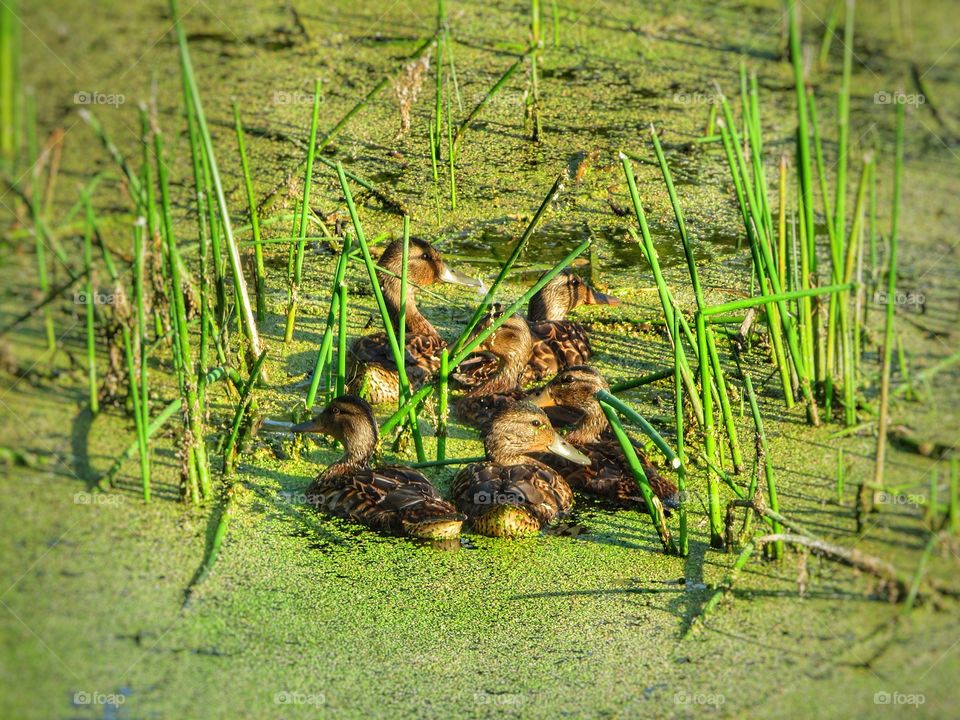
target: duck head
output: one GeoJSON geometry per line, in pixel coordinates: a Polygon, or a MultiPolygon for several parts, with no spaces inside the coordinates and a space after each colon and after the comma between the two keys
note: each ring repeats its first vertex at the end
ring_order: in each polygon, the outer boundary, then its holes
{"type": "Polygon", "coordinates": [[[408,283],[406,298],[401,300],[401,276],[403,265],[403,240],[396,240],[387,245],[377,264],[389,272],[379,271],[378,277],[391,318],[396,329],[402,302],[406,304],[406,330],[412,334],[437,334],[432,325],[418,311],[415,300],[415,288],[427,286],[439,282],[483,287],[482,281],[468,276],[446,264],[440,254],[431,244],[420,238],[409,238],[407,271],[408,283]]]}
{"type": "Polygon", "coordinates": [[[378,443],[378,426],[371,407],[366,401],[355,395],[344,395],[335,399],[320,413],[310,420],[292,427],[290,431],[300,433],[315,433],[332,437],[341,443],[345,452],[344,458],[337,463],[353,466],[364,466],[375,451],[378,443]]]}
{"type": "MultiPolygon", "coordinates": [[[[486,383],[475,390],[471,395],[482,395],[513,390],[518,387],[524,369],[529,362],[533,349],[533,340],[527,321],[519,315],[513,315],[505,321],[478,346],[478,351],[486,351],[496,356],[499,362],[499,368],[496,374],[486,383]]],[[[474,335],[485,330],[496,318],[491,315],[479,325],[474,335]]]]}
{"type": "Polygon", "coordinates": [[[595,441],[607,425],[606,418],[598,401],[595,396],[599,390],[609,390],[609,385],[601,373],[591,366],[579,365],[564,369],[538,391],[531,395],[530,402],[541,408],[559,407],[583,413],[581,418],[566,436],[569,441],[579,444],[595,441]]]}
{"type": "Polygon", "coordinates": [[[613,296],[597,291],[577,275],[567,269],[556,276],[531,298],[528,304],[528,316],[531,321],[562,321],[569,312],[579,305],[591,304],[618,305],[621,301],[613,296]]]}
{"type": "Polygon", "coordinates": [[[495,415],[483,439],[486,452],[489,459],[498,464],[507,466],[535,462],[529,457],[530,453],[552,453],[581,465],[589,465],[591,460],[562,438],[553,428],[543,410],[528,402],[520,401],[505,408],[495,415]]]}

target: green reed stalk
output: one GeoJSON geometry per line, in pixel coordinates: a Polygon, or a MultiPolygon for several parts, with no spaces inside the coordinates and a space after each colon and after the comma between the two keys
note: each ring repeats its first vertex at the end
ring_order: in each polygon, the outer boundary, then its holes
{"type": "MultiPolygon", "coordinates": [[[[844,382],[844,408],[845,424],[849,427],[856,423],[856,368],[854,343],[859,344],[859,337],[855,337],[849,316],[850,312],[849,291],[844,290],[836,295],[841,337],[843,342],[842,367],[844,382]]],[[[868,174],[872,158],[867,158],[861,172],[855,204],[854,217],[846,247],[846,255],[842,275],[843,282],[852,284],[856,258],[858,254],[863,220],[868,174]]]]}
{"type": "MultiPolygon", "coordinates": [[[[84,262],[85,282],[84,286],[86,298],[85,309],[86,333],[86,342],[88,369],[89,401],[91,413],[95,416],[99,413],[99,394],[97,378],[94,293],[92,247],[93,225],[88,220],[85,224],[83,240],[84,244],[83,256],[84,262]]],[[[85,192],[84,199],[89,207],[89,197],[85,192]]]]}
{"type": "MultiPolygon", "coordinates": [[[[517,300],[504,310],[502,314],[483,329],[472,337],[460,351],[456,353],[450,361],[450,367],[456,367],[473,352],[493,333],[505,322],[528,303],[530,299],[587,249],[591,243],[589,239],[582,242],[550,270],[546,273],[517,300]]],[[[423,386],[406,401],[381,427],[381,433],[386,434],[396,426],[407,414],[410,410],[421,402],[432,392],[436,391],[437,382],[423,386]]]]}
{"type": "Polygon", "coordinates": [[[614,407],[601,400],[601,407],[619,443],[627,463],[633,474],[659,537],[665,553],[672,555],[678,555],[679,551],[667,527],[662,505],[659,499],[653,492],[632,442],[623,427],[614,407]]]}
{"type": "Polygon", "coordinates": [[[229,211],[216,162],[214,150],[191,61],[185,33],[179,14],[177,0],[169,0],[180,52],[181,70],[188,85],[217,201],[236,293],[239,301],[239,313],[251,353],[258,356],[261,350],[258,330],[251,306],[238,248],[234,238],[229,211]]]}
{"type": "Polygon", "coordinates": [[[787,156],[782,154],[779,166],[779,192],[777,249],[778,272],[782,288],[788,287],[786,257],[787,253],[786,244],[786,221],[787,187],[786,175],[787,171],[787,156]]]}
{"type": "Polygon", "coordinates": [[[144,502],[149,504],[151,497],[150,456],[148,440],[146,433],[150,418],[149,401],[148,354],[147,331],[147,316],[145,296],[145,264],[147,248],[147,238],[145,234],[146,221],[140,218],[134,226],[134,292],[138,339],[140,349],[139,386],[140,395],[139,408],[140,419],[137,425],[138,434],[141,438],[141,478],[144,502]]]}
{"type": "Polygon", "coordinates": [[[451,210],[455,212],[457,205],[455,162],[456,151],[454,146],[454,142],[452,126],[452,103],[448,97],[447,104],[446,118],[448,149],[449,181],[450,192],[451,210]]]}
{"type": "MultiPolygon", "coordinates": [[[[511,254],[502,266],[498,275],[475,310],[473,315],[452,347],[451,354],[456,357],[462,354],[462,348],[481,319],[486,315],[496,293],[519,258],[540,222],[548,207],[563,189],[563,185],[567,178],[566,172],[559,175],[538,209],[515,245],[511,254]]],[[[455,368],[463,358],[461,357],[452,363],[455,368]]]]}
{"type": "Polygon", "coordinates": [[[255,293],[256,297],[256,316],[258,322],[263,322],[266,314],[266,273],[261,243],[260,226],[254,190],[245,148],[244,132],[238,107],[235,102],[233,107],[238,148],[249,210],[251,227],[253,236],[256,273],[255,293]]]}
{"type": "Polygon", "coordinates": [[[204,500],[212,497],[212,487],[207,459],[202,415],[195,371],[192,365],[184,294],[180,274],[180,264],[179,253],[174,232],[167,176],[167,166],[164,160],[162,135],[158,130],[154,135],[157,175],[160,191],[163,226],[167,242],[170,276],[173,322],[172,326],[175,338],[175,345],[179,350],[179,364],[183,373],[184,385],[182,389],[186,398],[188,433],[186,447],[195,460],[197,487],[190,487],[191,497],[197,502],[196,490],[204,500]]]}
{"type": "Polygon", "coordinates": [[[697,617],[702,621],[709,613],[713,611],[719,602],[732,588],[738,577],[740,572],[746,565],[755,549],[754,542],[746,542],[742,548],[736,560],[724,580],[723,587],[716,589],[709,599],[704,605],[700,615],[697,617]]]}
{"type": "Polygon", "coordinates": [[[674,366],[639,377],[632,380],[626,381],[613,385],[610,390],[612,393],[616,394],[654,383],[654,382],[668,378],[672,378],[675,372],[674,366]]]}
{"type": "Polygon", "coordinates": [[[542,129],[540,115],[538,69],[540,54],[540,49],[542,45],[540,29],[541,25],[541,19],[540,0],[531,0],[531,44],[537,49],[530,55],[531,65],[531,90],[529,102],[529,108],[533,122],[532,139],[535,143],[540,140],[542,129]]]}
{"type": "MultiPolygon", "coordinates": [[[[683,391],[683,379],[680,371],[682,360],[682,349],[679,343],[674,343],[674,366],[673,370],[674,380],[675,422],[677,441],[677,456],[681,462],[678,470],[679,514],[679,550],[681,556],[686,557],[689,553],[686,484],[684,433],[683,391]]],[[[672,329],[674,337],[680,338],[680,323],[675,314],[675,322],[672,329]]]]}
{"type": "Polygon", "coordinates": [[[719,315],[772,303],[787,301],[799,298],[823,295],[830,295],[856,288],[856,283],[849,283],[773,294],[760,296],[755,296],[704,308],[703,313],[705,317],[709,317],[719,315]]]}
{"type": "Polygon", "coordinates": [[[253,400],[253,390],[260,379],[260,374],[268,353],[265,349],[256,360],[251,370],[250,376],[241,393],[234,415],[230,433],[224,447],[223,458],[224,475],[229,476],[234,472],[237,458],[237,446],[244,417],[253,400]]]}
{"type": "Polygon", "coordinates": [[[345,238],[343,247],[339,256],[331,289],[331,295],[325,328],[320,349],[317,356],[305,405],[308,410],[313,408],[321,379],[323,375],[328,356],[332,349],[334,321],[338,318],[339,296],[338,289],[343,282],[347,266],[349,262],[351,239],[349,233],[345,238]]]}
{"type": "Polygon", "coordinates": [[[675,470],[681,466],[681,461],[677,454],[649,422],[633,408],[629,405],[605,390],[599,390],[596,395],[599,400],[615,409],[619,415],[623,415],[642,430],[654,443],[670,463],[671,468],[675,470]]]}
{"type": "Polygon", "coordinates": [[[292,341],[302,276],[308,221],[308,217],[310,213],[310,198],[314,160],[316,151],[316,140],[319,117],[320,95],[320,81],[318,78],[315,82],[308,151],[303,187],[303,198],[299,223],[299,240],[296,247],[294,273],[290,281],[284,343],[292,341]]]}
{"type": "Polygon", "coordinates": [[[19,105],[19,23],[17,17],[17,0],[7,0],[0,8],[0,159],[9,169],[14,167],[18,150],[18,134],[17,130],[19,105]]]}
{"type": "MultiPolygon", "coordinates": [[[[753,274],[759,281],[762,294],[767,292],[767,272],[778,272],[776,268],[765,268],[763,255],[760,248],[764,242],[760,235],[764,225],[763,212],[759,209],[756,194],[750,184],[745,158],[740,150],[740,141],[736,133],[733,117],[726,99],[718,90],[724,115],[724,123],[720,128],[728,163],[734,182],[750,246],[753,263],[753,274]]],[[[783,345],[782,330],[779,308],[771,306],[767,309],[766,318],[775,361],[780,373],[785,403],[789,409],[794,403],[791,375],[783,345]]]]}
{"type": "Polygon", "coordinates": [[[337,363],[337,370],[335,390],[336,396],[340,397],[345,393],[346,385],[347,358],[348,354],[347,347],[347,328],[349,291],[347,282],[340,282],[337,287],[338,299],[337,363]]]}
{"type": "MultiPolygon", "coordinates": [[[[48,263],[46,256],[46,245],[41,214],[41,190],[37,133],[36,102],[34,92],[27,93],[27,141],[31,183],[29,206],[31,210],[40,296],[45,297],[49,292],[48,263]]],[[[48,351],[56,351],[57,340],[51,308],[47,304],[43,309],[44,325],[48,351]]]]}
{"type": "MultiPolygon", "coordinates": [[[[750,376],[744,374],[744,383],[751,409],[757,436],[757,451],[764,468],[765,477],[767,484],[767,506],[776,513],[779,513],[779,507],[777,491],[772,462],[761,416],[750,376]]],[[[774,558],[779,559],[783,557],[783,542],[775,542],[774,547],[774,558]]],[[[772,528],[774,533],[782,533],[782,526],[775,520],[772,528]]]]}
{"type": "MultiPolygon", "coordinates": [[[[346,178],[341,164],[337,163],[338,177],[345,197],[357,240],[360,246],[371,284],[381,316],[398,373],[399,391],[399,403],[402,405],[410,399],[411,391],[405,367],[405,352],[398,344],[396,334],[379,283],[376,271],[346,178]]],[[[425,462],[425,454],[415,406],[411,406],[407,413],[413,435],[418,461],[425,462]]]]}
{"type": "Polygon", "coordinates": [[[438,384],[438,415],[436,437],[436,458],[438,462],[443,461],[446,456],[447,426],[449,394],[449,349],[444,347],[441,351],[438,384]]]}
{"type": "Polygon", "coordinates": [[[882,355],[876,461],[873,482],[874,488],[883,488],[888,419],[888,406],[890,390],[890,370],[892,361],[897,269],[897,257],[899,221],[902,181],[902,170],[904,154],[904,128],[905,112],[903,103],[897,103],[896,108],[896,148],[889,256],[887,266],[887,285],[885,333],[882,355]]]}
{"type": "MultiPolygon", "coordinates": [[[[656,130],[651,126],[651,136],[656,154],[673,209],[690,275],[698,310],[702,311],[706,305],[689,237],[687,233],[682,212],[669,169],[656,130]]],[[[738,441],[736,427],[726,391],[722,368],[711,333],[708,337],[707,350],[710,355],[706,356],[713,367],[713,374],[717,385],[722,415],[727,433],[735,472],[740,473],[743,468],[743,460],[738,441]]],[[[705,357],[700,355],[702,365],[705,357]]]]}
{"type": "MultiPolygon", "coordinates": [[[[631,163],[625,154],[620,153],[620,159],[627,182],[637,221],[640,227],[642,240],[639,244],[644,250],[656,283],[665,321],[670,329],[680,325],[682,319],[679,312],[675,310],[673,298],[665,282],[640,199],[631,163]]],[[[700,404],[696,385],[679,335],[674,334],[671,339],[675,347],[679,346],[679,353],[681,357],[680,371],[694,410],[694,414],[698,423],[703,427],[703,410],[700,404]]]]}
{"type": "Polygon", "coordinates": [[[397,328],[398,344],[401,349],[405,349],[406,345],[406,301],[408,290],[408,273],[410,230],[410,220],[408,215],[404,215],[402,225],[401,271],[400,276],[400,291],[401,305],[398,313],[397,328]]]}
{"type": "MultiPolygon", "coordinates": [[[[699,343],[700,369],[704,418],[703,428],[704,434],[704,451],[709,462],[714,462],[716,457],[716,444],[713,411],[711,364],[708,359],[707,340],[707,328],[703,314],[697,311],[696,318],[697,338],[699,343]]],[[[708,464],[707,480],[708,496],[708,507],[711,541],[711,547],[722,548],[724,544],[719,492],[715,473],[708,464]]]]}
{"type": "Polygon", "coordinates": [[[840,11],[844,0],[836,0],[831,8],[824,30],[824,33],[818,56],[818,67],[822,69],[826,66],[829,55],[830,48],[833,40],[836,28],[839,21],[840,11]]]}

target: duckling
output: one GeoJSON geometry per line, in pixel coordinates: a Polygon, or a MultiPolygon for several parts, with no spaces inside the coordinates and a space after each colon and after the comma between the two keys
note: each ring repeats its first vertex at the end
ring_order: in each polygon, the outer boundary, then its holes
{"type": "Polygon", "coordinates": [[[465,517],[450,503],[443,499],[426,477],[417,470],[401,466],[382,466],[372,469],[369,463],[378,443],[378,426],[370,405],[356,395],[344,395],[332,401],[316,418],[290,428],[294,432],[323,434],[333,437],[343,445],[344,455],[320,474],[309,486],[306,492],[308,502],[320,510],[367,525],[375,530],[421,538],[449,539],[458,537],[465,517]]]}
{"type": "MultiPolygon", "coordinates": [[[[446,343],[431,323],[418,310],[415,299],[415,288],[440,282],[482,287],[482,281],[467,276],[446,264],[438,251],[423,239],[411,238],[409,242],[408,261],[408,286],[405,300],[400,297],[403,240],[396,240],[386,247],[378,264],[390,273],[379,271],[378,277],[390,318],[395,330],[399,329],[399,319],[401,304],[405,306],[406,331],[405,340],[405,366],[412,386],[419,386],[439,368],[439,356],[446,343]]],[[[399,378],[390,346],[385,331],[359,338],[352,343],[349,352],[350,359],[348,391],[364,396],[373,404],[396,402],[399,396],[399,378]]]]}
{"type": "MultiPolygon", "coordinates": [[[[493,416],[501,409],[518,399],[524,394],[520,384],[520,379],[530,358],[533,340],[527,323],[519,314],[508,319],[482,343],[479,349],[490,353],[497,361],[496,371],[487,377],[484,381],[455,403],[456,418],[465,423],[476,427],[483,432],[488,426],[493,416]]],[[[483,331],[493,320],[492,315],[479,325],[476,332],[483,331]]]]}
{"type": "Polygon", "coordinates": [[[467,516],[475,532],[496,537],[517,537],[535,534],[554,519],[566,513],[573,505],[573,494],[563,477],[547,465],[532,457],[531,453],[554,453],[574,464],[589,464],[589,459],[559,436],[542,410],[528,402],[520,401],[502,408],[493,418],[483,438],[487,460],[464,467],[455,477],[452,489],[455,505],[467,516]]]}
{"type": "MultiPolygon", "coordinates": [[[[643,504],[635,479],[595,394],[599,390],[610,390],[603,376],[593,367],[582,365],[569,368],[561,372],[541,389],[530,396],[530,401],[543,409],[557,407],[578,412],[580,418],[565,436],[565,440],[580,450],[592,460],[588,467],[576,467],[565,461],[549,456],[541,459],[564,476],[572,488],[587,494],[624,504],[643,504]]],[[[679,507],[678,487],[660,475],[640,447],[634,445],[652,489],[667,508],[679,507]]]]}
{"type": "MultiPolygon", "coordinates": [[[[574,273],[566,269],[555,277],[530,299],[528,306],[527,318],[533,340],[530,359],[521,379],[523,385],[542,380],[569,366],[585,363],[592,353],[587,330],[581,323],[565,320],[567,313],[580,305],[601,304],[615,306],[621,302],[618,298],[596,290],[574,273]]],[[[460,365],[456,379],[461,385],[469,387],[483,382],[496,368],[496,360],[488,355],[477,354],[460,365]]]]}

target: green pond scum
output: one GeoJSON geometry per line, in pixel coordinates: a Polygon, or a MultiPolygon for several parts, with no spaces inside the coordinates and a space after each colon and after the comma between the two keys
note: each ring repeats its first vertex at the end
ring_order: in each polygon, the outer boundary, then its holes
{"type": "MultiPolygon", "coordinates": [[[[960,21],[950,0],[671,2],[401,0],[395,3],[2,0],[0,15],[0,719],[97,718],[952,718],[960,715],[960,555],[957,442],[960,435],[960,153],[960,21]],[[571,514],[534,537],[506,541],[465,531],[455,542],[393,537],[319,513],[306,503],[306,486],[341,453],[334,440],[286,430],[320,409],[344,373],[341,341],[384,330],[366,259],[403,235],[406,215],[411,237],[430,240],[451,268],[486,282],[486,288],[438,283],[417,293],[418,308],[453,347],[506,262],[515,260],[490,300],[511,304],[578,247],[572,270],[621,303],[579,307],[571,317],[588,327],[596,366],[616,392],[622,425],[673,482],[678,476],[660,448],[678,450],[677,417],[683,419],[684,511],[666,517],[667,542],[647,512],[578,497],[571,514]],[[820,369],[829,326],[836,374],[813,381],[821,424],[811,424],[788,341],[820,369]],[[774,339],[780,311],[746,307],[752,295],[778,295],[801,320],[797,336],[774,339]],[[700,309],[731,304],[690,343],[670,344],[700,309]],[[756,274],[774,266],[750,251],[753,234],[771,239],[783,293],[756,274]],[[798,99],[814,98],[806,149],[797,141],[798,99]],[[724,397],[701,384],[698,341],[724,397]],[[707,444],[689,390],[714,417],[707,444]],[[876,473],[878,416],[886,428],[883,473],[876,473]],[[633,181],[651,237],[639,241],[633,181]],[[323,371],[314,409],[305,405],[315,367],[323,371]],[[896,229],[896,276],[888,283],[891,223],[896,229]],[[231,248],[236,248],[247,293],[238,292],[231,248]],[[895,158],[903,156],[894,223],[895,158]],[[176,298],[167,296],[177,275],[189,280],[176,298]],[[821,301],[812,294],[832,284],[843,289],[821,301]],[[733,446],[745,467],[733,475],[733,446]],[[890,383],[880,398],[883,359],[890,383]]],[[[383,461],[410,464],[439,457],[455,460],[484,453],[476,430],[439,416],[436,392],[414,415],[417,430],[382,434],[383,461]]],[[[423,471],[446,497],[459,465],[432,463],[423,471]]],[[[398,409],[394,403],[375,408],[381,426],[398,409]]]]}

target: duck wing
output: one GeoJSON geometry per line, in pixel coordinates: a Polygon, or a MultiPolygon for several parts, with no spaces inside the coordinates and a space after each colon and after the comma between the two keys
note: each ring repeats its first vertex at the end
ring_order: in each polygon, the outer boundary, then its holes
{"type": "Polygon", "coordinates": [[[533,350],[529,364],[532,369],[532,379],[540,379],[554,374],[564,368],[588,362],[592,352],[586,328],[582,324],[569,321],[541,321],[529,323],[531,332],[534,337],[533,350]]]}
{"type": "MultiPolygon", "coordinates": [[[[590,466],[580,466],[553,455],[537,458],[552,467],[577,491],[620,504],[647,507],[632,472],[616,439],[602,438],[596,442],[576,446],[592,460],[590,466]]],[[[679,507],[679,492],[676,485],[661,475],[638,444],[633,444],[652,490],[668,509],[679,507]]]]}
{"type": "Polygon", "coordinates": [[[452,504],[442,498],[425,476],[413,469],[397,466],[387,466],[375,469],[363,468],[352,472],[347,476],[325,479],[319,478],[307,490],[307,498],[321,510],[362,523],[374,529],[396,534],[420,534],[410,531],[424,525],[454,524],[459,533],[459,525],[463,519],[452,504]]]}
{"type": "Polygon", "coordinates": [[[494,512],[501,506],[512,506],[526,511],[541,527],[569,510],[573,503],[573,495],[568,484],[552,469],[536,463],[508,466],[503,466],[488,462],[472,464],[462,469],[455,477],[452,492],[455,504],[476,526],[478,520],[494,512]]]}
{"type": "Polygon", "coordinates": [[[518,389],[510,392],[478,396],[466,396],[458,399],[455,404],[455,413],[458,420],[477,429],[483,434],[488,430],[493,417],[501,410],[514,403],[524,395],[522,390],[518,389]]]}

